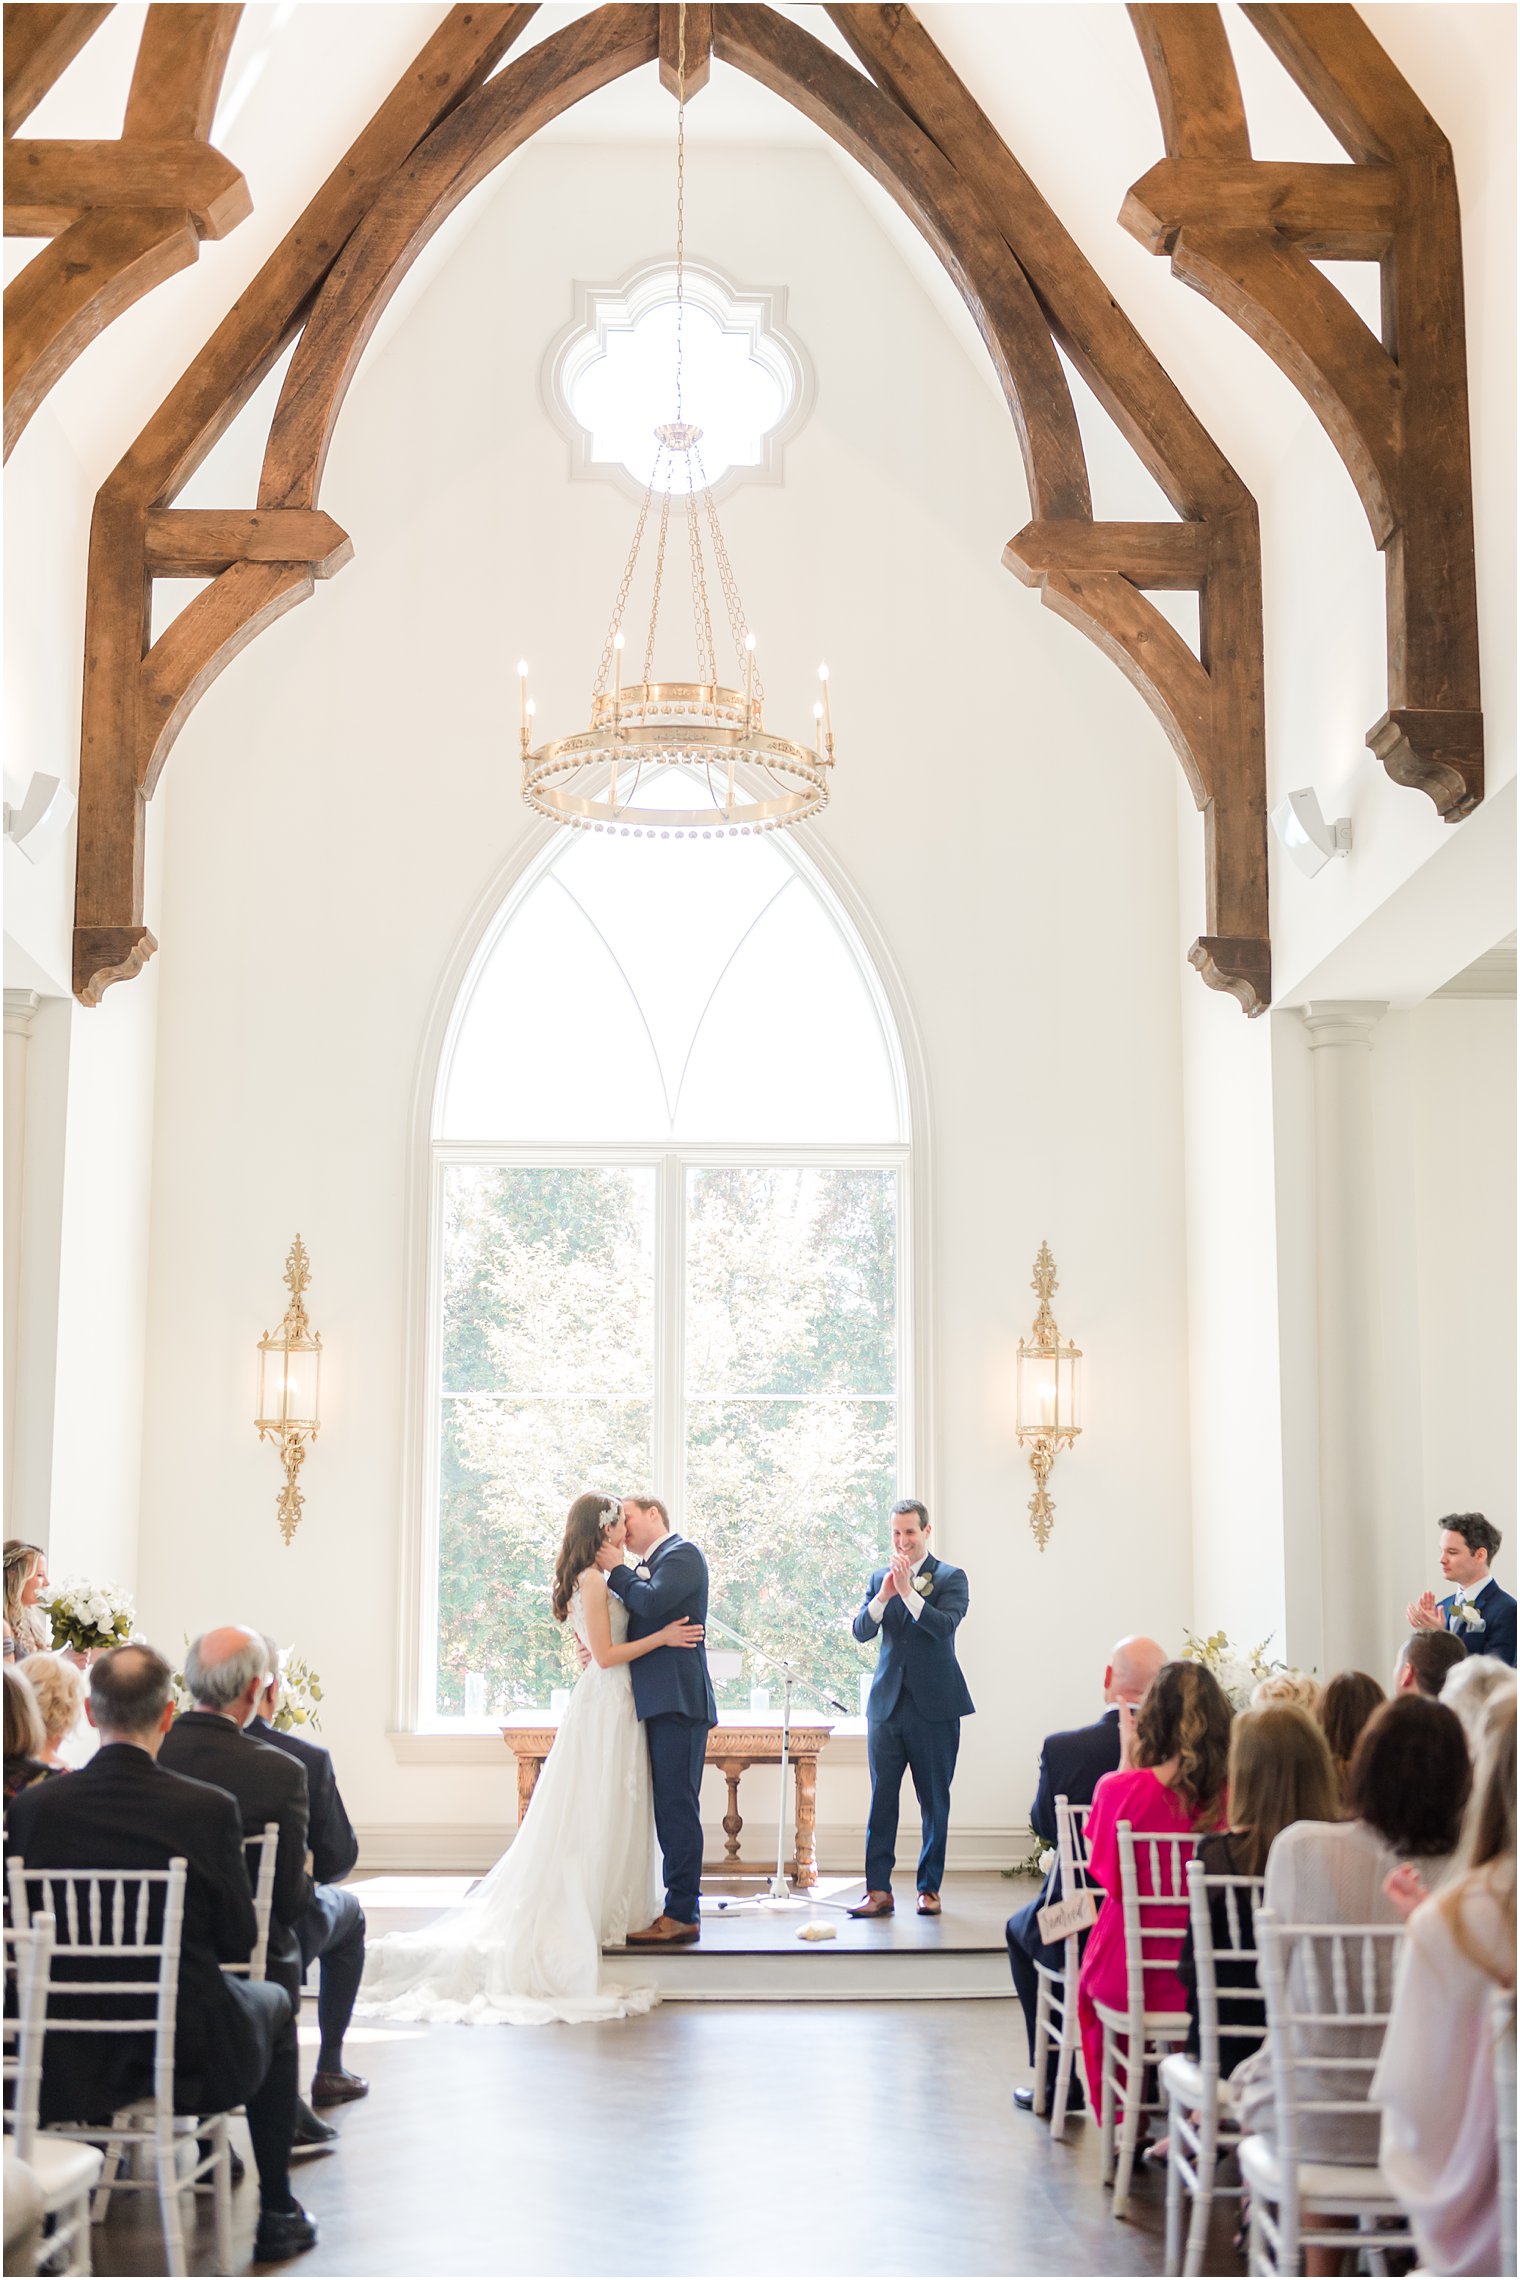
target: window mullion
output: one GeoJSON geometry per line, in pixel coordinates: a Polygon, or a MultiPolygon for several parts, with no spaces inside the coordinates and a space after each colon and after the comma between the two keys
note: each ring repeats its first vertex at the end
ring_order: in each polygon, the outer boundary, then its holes
{"type": "Polygon", "coordinates": [[[659,1236],[659,1343],[655,1450],[658,1473],[655,1489],[669,1504],[674,1525],[682,1527],[685,1521],[685,1436],[684,1311],[685,1225],[684,1164],[678,1152],[669,1150],[662,1161],[659,1236]]]}

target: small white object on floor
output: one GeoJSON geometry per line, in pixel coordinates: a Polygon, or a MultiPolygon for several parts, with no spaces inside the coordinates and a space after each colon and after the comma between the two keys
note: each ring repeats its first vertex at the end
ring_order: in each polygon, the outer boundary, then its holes
{"type": "Polygon", "coordinates": [[[831,1924],[819,1923],[810,1923],[799,1930],[797,1937],[803,1941],[816,1942],[835,1939],[837,1935],[837,1928],[831,1924]]]}

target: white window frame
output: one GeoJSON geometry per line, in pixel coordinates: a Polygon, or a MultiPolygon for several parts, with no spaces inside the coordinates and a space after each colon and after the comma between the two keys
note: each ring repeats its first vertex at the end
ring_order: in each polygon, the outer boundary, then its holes
{"type": "MultiPolygon", "coordinates": [[[[932,1138],[925,1060],[913,1010],[886,940],[849,877],[812,825],[788,833],[786,846],[848,943],[876,1006],[899,1089],[901,1142],[852,1145],[654,1143],[536,1146],[434,1138],[434,1122],[476,972],[564,842],[547,822],[533,825],[482,892],[438,981],[426,1021],[413,1093],[411,1165],[405,1238],[407,1307],[401,1430],[402,1486],[391,1747],[401,1763],[503,1765],[499,1734],[435,1717],[442,1303],[442,1164],[450,1161],[540,1164],[659,1161],[670,1156],[680,1163],[894,1165],[898,1170],[898,1393],[899,1494],[920,1496],[939,1520],[939,1485],[933,1285],[932,1138]]],[[[663,1238],[677,1247],[676,1267],[660,1262],[678,1306],[682,1296],[682,1213],[664,1209],[663,1238]]],[[[861,1745],[836,1731],[833,1758],[850,1763],[861,1745]]],[[[946,1556],[953,1553],[954,1521],[935,1533],[946,1556]]],[[[674,1372],[675,1361],[662,1345],[658,1369],[674,1372]]],[[[670,1413],[684,1409],[684,1388],[677,1385],[670,1413]]]]}

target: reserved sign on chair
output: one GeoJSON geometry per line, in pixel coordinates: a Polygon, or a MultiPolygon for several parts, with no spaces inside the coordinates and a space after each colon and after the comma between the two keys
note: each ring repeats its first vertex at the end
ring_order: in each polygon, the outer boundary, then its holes
{"type": "Polygon", "coordinates": [[[1096,1920],[1096,1901],[1093,1892],[1084,1890],[1069,1898],[1048,1905],[1039,1912],[1037,1922],[1041,1938],[1046,1944],[1055,1945],[1092,1927],[1096,1920]]]}

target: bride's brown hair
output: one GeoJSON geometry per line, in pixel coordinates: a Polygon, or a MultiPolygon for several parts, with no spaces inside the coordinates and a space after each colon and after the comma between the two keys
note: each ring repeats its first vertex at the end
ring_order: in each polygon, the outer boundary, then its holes
{"type": "Polygon", "coordinates": [[[551,1605],[555,1621],[563,1622],[567,1617],[570,1601],[580,1575],[594,1564],[602,1544],[604,1528],[616,1523],[622,1508],[617,1500],[594,1493],[584,1493],[575,1500],[570,1509],[555,1566],[551,1605]]]}

